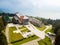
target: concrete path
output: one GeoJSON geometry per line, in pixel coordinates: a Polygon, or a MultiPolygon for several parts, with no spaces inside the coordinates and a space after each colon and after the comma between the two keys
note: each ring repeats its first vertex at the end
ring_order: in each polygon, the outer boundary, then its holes
{"type": "MultiPolygon", "coordinates": [[[[40,38],[26,43],[22,44],[23,45],[39,45],[37,41],[38,41],[45,38],[46,34],[45,32],[49,27],[48,25],[47,28],[43,31],[38,30],[35,26],[30,23],[28,24],[30,25],[25,25],[26,29],[27,28],[37,36],[40,37],[40,38]]],[[[9,39],[9,34],[8,36],[9,29],[9,25],[6,26],[6,32],[5,30],[7,39],[8,42],[8,45],[10,44],[9,39]]],[[[14,26],[18,29],[16,30],[20,30],[21,29],[17,28],[21,25],[12,25],[12,28],[14,26]]],[[[21,33],[23,37],[23,34],[21,32],[21,30],[20,32],[20,35],[21,33]]],[[[11,25],[10,24],[10,26],[11,26],[11,25]]]]}
{"type": "Polygon", "coordinates": [[[50,38],[52,43],[52,45],[54,45],[55,39],[55,37],[53,36],[51,36],[47,34],[45,35],[50,38]]]}
{"type": "Polygon", "coordinates": [[[39,45],[38,42],[40,39],[40,38],[33,40],[26,43],[20,45],[39,45]]]}
{"type": "Polygon", "coordinates": [[[48,28],[49,30],[49,25],[48,27],[47,25],[45,30],[42,30],[45,32],[48,28]]]}
{"type": "Polygon", "coordinates": [[[30,25],[26,25],[27,28],[37,36],[41,38],[42,39],[46,38],[45,37],[45,32],[39,30],[34,26],[30,23],[28,24],[30,25]]]}
{"type": "Polygon", "coordinates": [[[44,30],[44,32],[48,29],[53,27],[50,25],[45,27],[47,28],[44,30]]]}
{"type": "Polygon", "coordinates": [[[9,33],[8,35],[9,31],[9,28],[7,24],[5,31],[5,34],[7,39],[8,45],[10,45],[9,38],[9,33]]]}

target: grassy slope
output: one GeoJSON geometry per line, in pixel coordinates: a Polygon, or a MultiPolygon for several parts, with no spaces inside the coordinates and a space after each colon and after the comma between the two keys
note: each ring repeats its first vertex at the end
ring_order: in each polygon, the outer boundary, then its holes
{"type": "Polygon", "coordinates": [[[50,38],[46,37],[45,39],[38,41],[39,45],[52,45],[50,38]]]}

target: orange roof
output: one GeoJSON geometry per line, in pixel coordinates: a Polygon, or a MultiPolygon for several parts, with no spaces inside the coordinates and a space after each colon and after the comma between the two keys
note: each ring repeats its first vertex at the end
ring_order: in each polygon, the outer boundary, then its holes
{"type": "Polygon", "coordinates": [[[25,16],[20,16],[20,19],[23,19],[24,17],[25,16]]]}

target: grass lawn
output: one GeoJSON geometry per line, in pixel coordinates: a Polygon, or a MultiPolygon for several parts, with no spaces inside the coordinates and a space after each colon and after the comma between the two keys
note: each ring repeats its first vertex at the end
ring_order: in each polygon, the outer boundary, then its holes
{"type": "Polygon", "coordinates": [[[26,38],[23,38],[21,34],[18,33],[18,34],[12,32],[17,29],[15,28],[17,27],[10,27],[9,30],[9,38],[12,45],[18,45],[31,41],[38,38],[38,37],[34,35],[30,37],[26,38]]]}
{"type": "Polygon", "coordinates": [[[31,41],[38,38],[38,37],[34,35],[35,36],[28,37],[30,38],[25,38],[22,40],[18,42],[12,44],[14,45],[18,45],[31,41]]]}
{"type": "Polygon", "coordinates": [[[16,30],[16,27],[10,27],[9,30],[9,36],[10,42],[13,42],[24,38],[22,36],[20,33],[13,33],[14,30],[16,30]]]}
{"type": "Polygon", "coordinates": [[[50,28],[46,30],[45,33],[51,32],[51,33],[55,32],[51,29],[53,28],[50,28]]]}
{"type": "Polygon", "coordinates": [[[18,28],[20,29],[27,28],[25,26],[21,26],[21,27],[18,28]]]}
{"type": "Polygon", "coordinates": [[[38,30],[42,31],[47,27],[43,26],[41,27],[35,26],[38,30]]]}
{"type": "Polygon", "coordinates": [[[20,31],[23,32],[28,32],[29,31],[26,27],[25,29],[23,28],[24,29],[20,31]]]}
{"type": "Polygon", "coordinates": [[[28,32],[29,30],[25,26],[22,26],[18,28],[21,30],[21,32],[28,32]],[[22,29],[22,30],[21,29],[22,29]]]}
{"type": "Polygon", "coordinates": [[[45,37],[45,39],[38,41],[39,45],[52,45],[52,43],[50,39],[51,38],[45,37]]]}

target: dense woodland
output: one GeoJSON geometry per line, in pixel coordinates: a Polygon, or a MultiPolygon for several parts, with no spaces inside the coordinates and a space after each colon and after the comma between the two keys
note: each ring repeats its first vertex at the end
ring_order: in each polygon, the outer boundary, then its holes
{"type": "Polygon", "coordinates": [[[7,23],[4,17],[2,17],[4,16],[0,17],[0,45],[8,45],[7,42],[5,34],[2,32],[5,31],[5,28],[7,24],[7,23]]]}
{"type": "MultiPolygon", "coordinates": [[[[53,20],[51,19],[47,19],[38,17],[34,17],[39,20],[40,20],[46,25],[51,24],[53,27],[53,29],[52,29],[56,35],[55,45],[60,45],[60,19],[53,20]]],[[[0,13],[0,16],[2,15],[4,16],[0,17],[0,40],[0,45],[7,45],[7,41],[5,36],[3,32],[2,32],[5,28],[7,24],[6,19],[5,21],[4,15],[10,15],[11,16],[15,14],[11,14],[7,13],[8,14],[4,13],[0,13]]]]}

